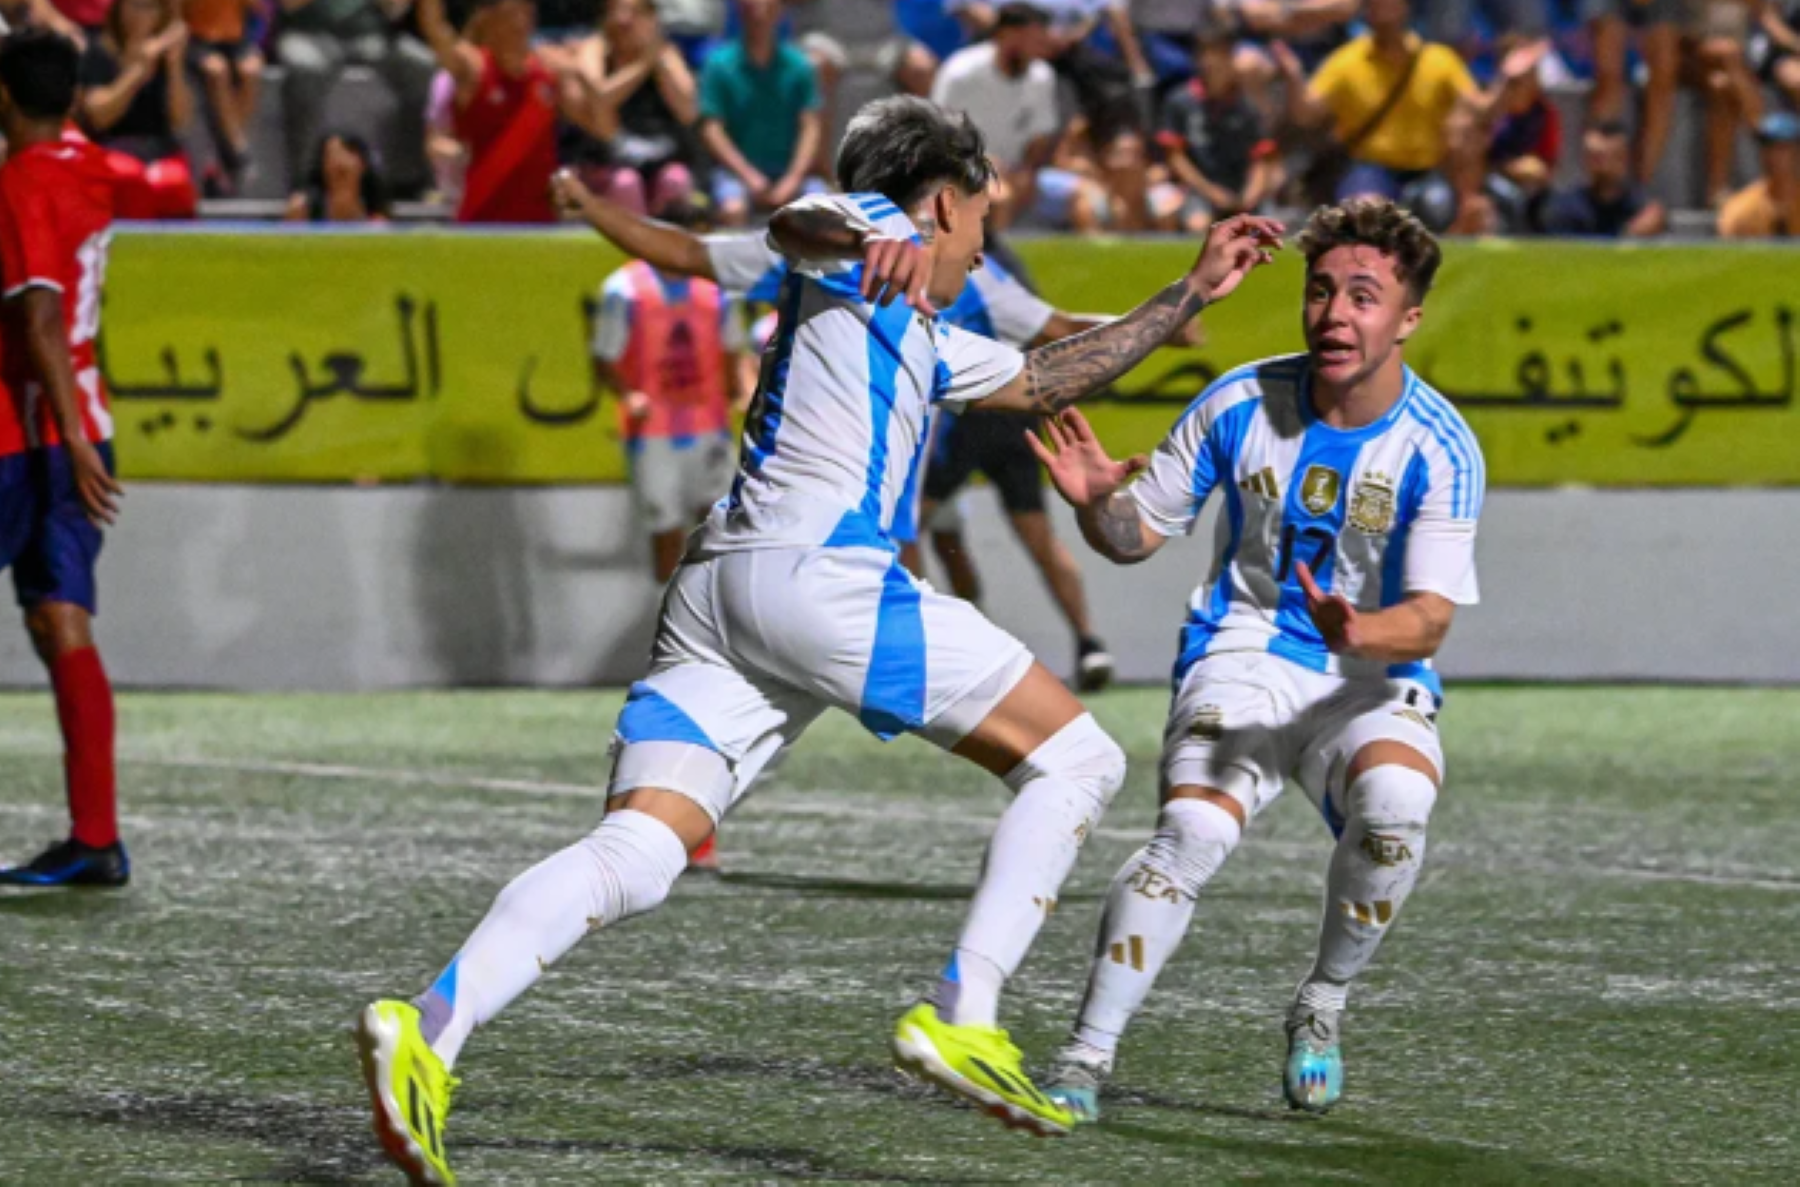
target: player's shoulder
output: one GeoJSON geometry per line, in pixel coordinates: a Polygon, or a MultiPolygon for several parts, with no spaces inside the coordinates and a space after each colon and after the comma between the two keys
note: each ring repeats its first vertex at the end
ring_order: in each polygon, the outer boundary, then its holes
{"type": "Polygon", "coordinates": [[[1472,519],[1479,516],[1484,500],[1486,482],[1485,461],[1476,435],[1453,404],[1408,369],[1402,412],[1393,430],[1410,435],[1417,459],[1422,463],[1427,488],[1448,491],[1453,515],[1472,519]]]}
{"type": "Polygon", "coordinates": [[[1296,394],[1304,376],[1307,358],[1303,355],[1288,355],[1268,358],[1245,364],[1224,373],[1211,382],[1187,408],[1181,419],[1205,431],[1234,408],[1259,405],[1272,396],[1282,398],[1296,394]]]}
{"type": "Polygon", "coordinates": [[[1408,368],[1405,373],[1407,386],[1403,398],[1404,415],[1397,421],[1399,426],[1431,447],[1455,454],[1464,459],[1479,459],[1481,452],[1478,438],[1456,405],[1408,368]]]}
{"type": "Polygon", "coordinates": [[[892,200],[879,193],[858,193],[830,196],[843,209],[870,224],[883,235],[904,239],[917,238],[917,229],[910,219],[892,200]]]}
{"type": "Polygon", "coordinates": [[[639,290],[641,267],[641,261],[631,261],[611,272],[603,281],[600,292],[603,300],[630,301],[636,298],[639,290]]]}

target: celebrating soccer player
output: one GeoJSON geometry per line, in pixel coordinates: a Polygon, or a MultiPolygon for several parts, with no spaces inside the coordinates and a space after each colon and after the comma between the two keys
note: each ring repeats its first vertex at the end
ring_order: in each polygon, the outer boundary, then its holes
{"type": "Polygon", "coordinates": [[[1219,223],[1191,271],[1120,320],[1025,355],[942,323],[935,311],[954,302],[979,258],[992,171],[979,133],[964,118],[903,96],[869,104],[849,124],[837,165],[850,196],[804,198],[776,213],[770,234],[793,267],[779,294],[780,322],[746,426],[734,490],[695,535],[666,596],[648,677],[634,685],[619,719],[608,812],[595,832],[513,880],[438,979],[414,1001],[376,1001],[360,1015],[359,1034],[378,1132],[390,1156],[422,1182],[449,1178],[443,1140],[452,1065],[475,1027],[492,1019],[585,935],[660,905],[688,859],[742,792],[745,773],[832,707],[852,714],[881,739],[913,732],[1001,777],[1016,794],[994,832],[967,922],[934,996],[903,1016],[893,1042],[898,1063],[1009,1121],[1042,1133],[1065,1133],[1073,1118],[1032,1085],[997,1018],[1000,988],[1024,958],[1086,835],[1124,779],[1125,756],[1061,682],[967,602],[934,593],[899,566],[888,531],[930,405],[949,403],[1055,414],[1127,371],[1210,301],[1226,297],[1278,244],[1279,224],[1248,216],[1219,223]]]}
{"type": "MultiPolygon", "coordinates": [[[[1096,691],[1110,682],[1113,661],[1091,626],[1081,572],[1045,514],[1039,468],[1011,416],[971,412],[960,417],[934,417],[927,448],[909,479],[889,532],[910,572],[923,576],[915,542],[922,522],[933,522],[936,506],[952,498],[976,471],[984,472],[997,487],[1015,533],[1040,571],[1055,602],[1076,636],[1076,683],[1085,691],[1096,691]]],[[[554,188],[560,207],[586,222],[611,243],[663,270],[715,280],[727,291],[757,302],[774,302],[788,269],[787,261],[757,232],[721,233],[702,237],[647,218],[591,192],[567,170],[557,176],[554,188]]],[[[1065,312],[1047,303],[989,257],[941,316],[949,324],[1021,349],[1045,345],[1103,324],[1111,318],[1065,312]]],[[[956,595],[978,602],[981,583],[959,529],[939,515],[931,525],[934,545],[956,595]]],[[[1196,322],[1178,328],[1168,345],[1193,345],[1196,322]]]]}
{"type": "Polygon", "coordinates": [[[1444,766],[1436,725],[1443,689],[1431,666],[1459,606],[1477,601],[1473,545],[1485,487],[1479,443],[1453,407],[1403,364],[1403,345],[1416,329],[1440,259],[1438,244],[1418,220],[1385,200],[1364,200],[1315,212],[1299,242],[1307,261],[1303,314],[1307,354],[1249,364],[1220,378],[1193,403],[1151,459],[1111,460],[1076,411],[1047,427],[1052,447],[1033,442],[1095,551],[1122,565],[1143,562],[1171,536],[1190,532],[1214,490],[1224,503],[1210,571],[1188,604],[1162,758],[1162,808],[1155,834],[1111,884],[1086,995],[1070,1042],[1059,1055],[1047,1092],[1080,1120],[1093,1120],[1122,1033],[1188,928],[1198,894],[1223,865],[1250,821],[1293,778],[1314,801],[1335,837],[1317,953],[1287,1016],[1286,1098],[1294,1107],[1322,1113],[1339,1099],[1344,1081],[1339,1029],[1351,982],[1367,967],[1417,881],[1444,766]]]}
{"type": "Polygon", "coordinates": [[[14,583],[35,649],[49,671],[65,746],[65,773],[72,833],[22,867],[0,870],[0,885],[122,887],[130,873],[117,828],[114,763],[114,712],[111,688],[92,635],[91,618],[96,612],[95,563],[102,544],[102,527],[115,521],[121,490],[113,476],[110,415],[94,352],[113,205],[112,178],[102,152],[66,128],[76,97],[78,52],[72,42],[50,32],[27,29],[0,42],[0,120],[11,154],[0,169],[0,268],[5,292],[2,377],[31,437],[29,507],[9,501],[5,518],[28,514],[29,536],[13,565],[14,583]]]}

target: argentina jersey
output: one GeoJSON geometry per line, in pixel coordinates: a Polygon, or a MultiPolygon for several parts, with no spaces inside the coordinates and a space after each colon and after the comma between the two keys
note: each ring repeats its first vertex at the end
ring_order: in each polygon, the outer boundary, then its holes
{"type": "MultiPolygon", "coordinates": [[[[1484,496],[1485,468],[1477,438],[1450,403],[1406,368],[1402,396],[1381,420],[1357,429],[1337,429],[1320,421],[1310,401],[1310,362],[1303,354],[1249,364],[1218,379],[1192,404],[1157,450],[1144,477],[1130,489],[1146,523],[1165,537],[1190,533],[1207,498],[1217,489],[1223,499],[1208,576],[1191,597],[1175,671],[1176,683],[1203,656],[1263,650],[1315,671],[1346,675],[1380,674],[1381,666],[1331,654],[1311,618],[1294,567],[1304,560],[1323,589],[1340,595],[1365,612],[1396,605],[1409,593],[1432,592],[1462,606],[1478,601],[1473,542],[1484,496]]],[[[1388,677],[1416,679],[1441,696],[1441,684],[1427,661],[1385,668],[1388,677]]]]}
{"type": "MultiPolygon", "coordinates": [[[[1011,381],[1024,364],[1018,351],[921,315],[900,300],[884,307],[862,300],[860,261],[788,261],[775,298],[779,322],[764,357],[756,396],[746,419],[738,474],[729,496],[717,506],[694,539],[694,555],[751,548],[799,546],[890,546],[888,533],[905,484],[922,451],[927,409],[981,399],[1011,381]]],[[[830,209],[879,234],[918,241],[914,225],[892,202],[879,195],[814,196],[793,204],[799,209],[830,209]]]]}
{"type": "MultiPolygon", "coordinates": [[[[1034,294],[1007,271],[990,260],[972,274],[957,300],[939,316],[951,326],[1022,349],[1036,340],[1055,312],[1053,307],[1034,294]]],[[[722,233],[702,237],[715,281],[728,293],[758,304],[775,304],[788,271],[788,263],[760,234],[722,233]]]]}

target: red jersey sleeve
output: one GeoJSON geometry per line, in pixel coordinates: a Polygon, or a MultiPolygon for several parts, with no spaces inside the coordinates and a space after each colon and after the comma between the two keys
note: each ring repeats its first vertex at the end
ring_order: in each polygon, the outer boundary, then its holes
{"type": "Polygon", "coordinates": [[[5,296],[10,298],[28,287],[42,286],[62,291],[64,266],[49,205],[50,187],[33,183],[20,167],[0,171],[0,278],[5,296]]]}

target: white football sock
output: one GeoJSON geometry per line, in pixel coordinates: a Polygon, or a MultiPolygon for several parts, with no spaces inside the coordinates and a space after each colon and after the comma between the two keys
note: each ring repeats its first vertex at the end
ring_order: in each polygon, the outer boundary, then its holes
{"type": "Polygon", "coordinates": [[[416,1002],[422,1012],[425,1038],[449,1067],[474,1028],[492,1019],[590,931],[648,911],[661,903],[687,864],[687,848],[669,826],[641,811],[621,810],[610,813],[593,833],[518,876],[498,895],[490,911],[437,981],[416,1002]]]}
{"type": "Polygon", "coordinates": [[[1109,1062],[1122,1033],[1145,999],[1163,965],[1176,951],[1189,925],[1198,893],[1222,867],[1241,837],[1241,827],[1232,813],[1208,801],[1178,798],[1163,805],[1153,839],[1128,860],[1114,880],[1109,891],[1086,992],[1074,1031],[1074,1047],[1092,1062],[1109,1062]]]}
{"type": "Polygon", "coordinates": [[[1430,778],[1418,771],[1395,765],[1381,765],[1364,772],[1349,788],[1345,802],[1346,823],[1329,865],[1325,906],[1316,962],[1296,992],[1298,1008],[1340,1013],[1346,1005],[1349,983],[1367,967],[1418,878],[1425,851],[1426,827],[1438,792],[1430,778]]]}
{"type": "Polygon", "coordinates": [[[998,824],[987,852],[982,876],[957,947],[939,985],[935,1001],[944,1019],[958,1025],[996,1025],[1000,988],[1019,966],[1051,909],[1089,831],[1096,825],[1125,777],[1125,755],[1089,714],[1083,714],[1041,745],[1005,779],[1017,793],[998,824]]]}

